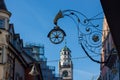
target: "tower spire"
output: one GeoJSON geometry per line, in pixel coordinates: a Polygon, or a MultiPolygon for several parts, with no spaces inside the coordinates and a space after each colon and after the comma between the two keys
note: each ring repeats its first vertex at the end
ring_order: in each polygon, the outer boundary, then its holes
{"type": "Polygon", "coordinates": [[[10,17],[11,15],[12,14],[8,11],[6,6],[4,0],[0,0],[0,12],[8,14],[10,17]]]}
{"type": "Polygon", "coordinates": [[[8,11],[5,4],[4,0],[0,0],[0,10],[3,10],[8,11]]]}

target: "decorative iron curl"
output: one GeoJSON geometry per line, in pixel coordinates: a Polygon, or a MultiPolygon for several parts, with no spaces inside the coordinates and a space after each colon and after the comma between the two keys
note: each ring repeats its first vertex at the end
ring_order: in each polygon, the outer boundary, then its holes
{"type": "MultiPolygon", "coordinates": [[[[84,51],[85,51],[86,55],[93,61],[99,63],[105,63],[109,60],[110,56],[108,57],[107,61],[103,62],[102,62],[98,60],[93,59],[92,56],[89,56],[91,55],[87,53],[90,52],[88,53],[100,54],[101,50],[103,46],[104,42],[102,42],[102,34],[103,36],[102,30],[99,26],[98,24],[93,24],[94,21],[98,20],[103,19],[103,17],[99,17],[102,13],[102,12],[96,15],[91,18],[87,18],[84,14],[78,11],[72,10],[65,10],[61,11],[61,9],[55,17],[54,19],[54,23],[57,27],[58,25],[58,23],[57,23],[59,19],[66,17],[68,17],[73,20],[76,25],[78,34],[78,39],[79,43],[84,51]]],[[[57,43],[53,41],[52,43],[57,44],[61,43],[63,41],[60,41],[57,43]]],[[[50,36],[49,37],[48,35],[49,39],[51,39],[50,36]]],[[[63,32],[64,34],[64,31],[60,31],[63,32]]]]}

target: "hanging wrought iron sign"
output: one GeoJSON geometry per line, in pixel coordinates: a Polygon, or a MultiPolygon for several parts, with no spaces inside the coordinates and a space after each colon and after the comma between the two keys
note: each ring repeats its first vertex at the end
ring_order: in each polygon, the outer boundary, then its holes
{"type": "Polygon", "coordinates": [[[78,37],[79,44],[80,44],[82,48],[90,59],[95,62],[100,63],[105,63],[109,60],[110,56],[108,57],[107,61],[101,62],[100,60],[96,60],[93,58],[92,57],[90,54],[90,53],[99,54],[100,54],[100,52],[103,46],[104,42],[102,42],[102,35],[103,35],[101,27],[100,28],[98,24],[93,24],[94,21],[100,20],[102,19],[103,21],[103,17],[99,17],[99,15],[103,14],[101,13],[100,13],[96,15],[91,18],[87,18],[84,14],[78,11],[72,10],[64,10],[62,11],[60,10],[57,15],[56,15],[54,19],[54,23],[56,27],[49,32],[48,37],[52,43],[57,44],[61,43],[66,35],[64,31],[65,30],[63,30],[59,27],[57,23],[59,19],[64,18],[66,16],[72,19],[75,23],[77,27],[78,37]]]}

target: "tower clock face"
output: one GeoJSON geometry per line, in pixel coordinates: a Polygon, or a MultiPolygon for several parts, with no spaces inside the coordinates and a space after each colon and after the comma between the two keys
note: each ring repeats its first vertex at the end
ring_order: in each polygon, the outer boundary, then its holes
{"type": "Polygon", "coordinates": [[[62,74],[63,77],[67,77],[68,75],[68,71],[66,70],[64,70],[62,74]]]}

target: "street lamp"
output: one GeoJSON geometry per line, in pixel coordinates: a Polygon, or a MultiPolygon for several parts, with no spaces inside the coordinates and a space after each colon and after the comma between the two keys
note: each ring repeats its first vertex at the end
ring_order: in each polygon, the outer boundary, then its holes
{"type": "MultiPolygon", "coordinates": [[[[96,60],[93,58],[92,57],[89,53],[100,54],[100,52],[102,48],[104,43],[102,41],[102,35],[103,35],[101,27],[98,27],[101,25],[96,24],[92,24],[95,22],[93,21],[104,20],[102,19],[104,18],[99,16],[102,15],[102,12],[96,15],[91,18],[87,18],[84,14],[78,11],[72,10],[65,10],[61,11],[61,9],[55,17],[54,20],[55,27],[49,32],[47,37],[49,38],[51,42],[55,44],[59,44],[63,41],[65,36],[66,36],[65,32],[60,27],[57,23],[58,23],[59,19],[66,17],[66,16],[73,20],[76,25],[78,34],[78,41],[84,51],[89,58],[93,61],[99,63],[104,63],[108,62],[108,61],[110,57],[110,55],[107,60],[103,62],[98,60],[96,60]]],[[[111,54],[113,53],[111,52],[110,52],[111,54]]]]}

